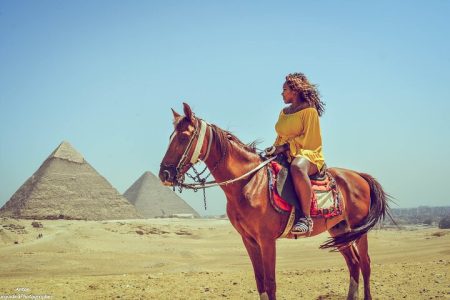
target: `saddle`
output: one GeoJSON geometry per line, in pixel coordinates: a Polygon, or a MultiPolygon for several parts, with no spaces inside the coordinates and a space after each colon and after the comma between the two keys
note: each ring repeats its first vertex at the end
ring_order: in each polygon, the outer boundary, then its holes
{"type": "MultiPolygon", "coordinates": [[[[269,185],[272,204],[276,210],[282,213],[288,213],[294,206],[297,216],[304,215],[300,206],[289,169],[289,163],[284,155],[279,155],[276,160],[271,162],[269,168],[269,185]]],[[[311,209],[310,213],[312,217],[321,217],[328,218],[342,214],[342,196],[332,175],[328,171],[325,164],[320,171],[310,177],[313,191],[311,202],[311,209]]]]}

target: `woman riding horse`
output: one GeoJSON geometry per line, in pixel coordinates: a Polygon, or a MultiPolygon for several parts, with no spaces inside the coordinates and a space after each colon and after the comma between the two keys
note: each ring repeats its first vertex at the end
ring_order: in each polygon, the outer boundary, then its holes
{"type": "MultiPolygon", "coordinates": [[[[161,162],[159,177],[164,185],[191,187],[183,182],[187,171],[200,160],[205,163],[215,180],[225,193],[227,200],[226,211],[230,222],[241,236],[253,267],[257,289],[261,299],[276,300],[276,241],[289,226],[290,215],[280,213],[273,207],[269,190],[268,160],[263,161],[254,147],[244,144],[233,134],[195,116],[188,104],[184,103],[184,116],[173,111],[173,120],[174,130],[170,137],[168,148],[161,162]]],[[[356,300],[358,296],[359,277],[361,272],[364,283],[364,299],[371,300],[370,281],[371,272],[367,233],[389,214],[388,197],[377,180],[367,174],[340,168],[329,168],[328,171],[335,180],[342,195],[343,213],[327,219],[318,217],[314,218],[314,230],[306,218],[306,232],[312,230],[311,234],[305,236],[313,236],[328,230],[332,238],[323,244],[320,248],[334,248],[343,255],[347,264],[350,277],[347,299],[356,300]]],[[[289,153],[295,169],[300,161],[300,171],[310,174],[323,166],[323,156],[319,155],[321,148],[318,117],[323,111],[323,104],[320,100],[314,87],[300,73],[287,76],[283,97],[292,105],[282,112],[279,123],[283,124],[283,118],[295,120],[286,122],[286,131],[291,130],[297,132],[299,136],[286,135],[280,125],[276,128],[280,132],[275,148],[267,152],[274,154],[284,151],[289,153]],[[293,95],[300,90],[292,86],[301,86],[308,97],[293,95]],[[315,142],[311,142],[310,134],[319,137],[315,142]],[[299,126],[305,123],[308,131],[299,126]],[[292,81],[298,82],[294,85],[290,85],[292,81]],[[315,120],[307,122],[302,119],[315,120]]],[[[308,206],[312,192],[299,193],[308,206]]],[[[309,213],[309,208],[304,208],[304,213],[309,213]]],[[[200,188],[205,187],[204,183],[196,186],[200,188]]]]}
{"type": "Polygon", "coordinates": [[[283,89],[282,96],[285,103],[290,105],[284,108],[280,113],[275,128],[278,135],[273,146],[266,149],[266,155],[276,155],[280,153],[285,153],[290,163],[290,169],[295,189],[304,215],[292,228],[291,233],[300,235],[313,232],[313,222],[310,216],[310,212],[312,192],[311,184],[309,176],[314,174],[321,170],[324,165],[324,157],[322,151],[322,143],[319,118],[324,112],[324,104],[321,100],[315,85],[311,84],[303,73],[294,73],[286,76],[286,80],[283,85],[283,89]]]}

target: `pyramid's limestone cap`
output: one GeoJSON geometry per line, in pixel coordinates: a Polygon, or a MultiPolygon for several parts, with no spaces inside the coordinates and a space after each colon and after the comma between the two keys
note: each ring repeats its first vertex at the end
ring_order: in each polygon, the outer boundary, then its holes
{"type": "Polygon", "coordinates": [[[69,142],[65,141],[63,141],[53,152],[49,157],[50,158],[58,158],[78,163],[84,163],[84,158],[79,152],[75,150],[69,142]]]}
{"type": "Polygon", "coordinates": [[[149,171],[147,171],[143,173],[142,177],[148,178],[149,177],[155,177],[156,179],[156,176],[152,173],[149,171]]]}

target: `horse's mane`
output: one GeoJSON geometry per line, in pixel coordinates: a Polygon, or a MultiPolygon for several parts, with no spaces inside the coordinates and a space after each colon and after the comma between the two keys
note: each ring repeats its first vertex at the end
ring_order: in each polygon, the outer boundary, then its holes
{"type": "MultiPolygon", "coordinates": [[[[257,150],[256,146],[258,143],[258,141],[254,141],[248,144],[244,143],[232,133],[228,131],[221,128],[214,124],[210,124],[210,125],[218,140],[222,153],[227,156],[229,152],[228,149],[232,146],[230,142],[234,142],[241,149],[254,154],[257,154],[257,150]]],[[[173,123],[176,129],[180,131],[185,130],[185,128],[190,122],[184,117],[179,117],[174,120],[173,123]]]]}
{"type": "Polygon", "coordinates": [[[228,131],[221,128],[214,124],[210,124],[212,128],[215,133],[222,151],[222,153],[228,153],[228,149],[231,145],[230,146],[230,141],[234,142],[236,144],[241,148],[251,153],[257,154],[256,150],[257,152],[256,146],[258,142],[254,141],[248,144],[243,143],[242,141],[238,139],[235,135],[228,131]]]}

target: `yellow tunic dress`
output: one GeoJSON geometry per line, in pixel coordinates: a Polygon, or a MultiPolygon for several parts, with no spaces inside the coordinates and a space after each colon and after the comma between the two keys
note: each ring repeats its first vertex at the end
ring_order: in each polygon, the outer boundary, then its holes
{"type": "Polygon", "coordinates": [[[291,114],[285,114],[283,110],[281,112],[278,120],[275,126],[276,131],[278,136],[274,144],[276,146],[288,143],[289,145],[289,150],[287,154],[289,162],[296,157],[300,156],[304,157],[317,166],[320,171],[324,163],[324,157],[322,151],[322,141],[318,111],[314,108],[306,108],[291,114]]]}

